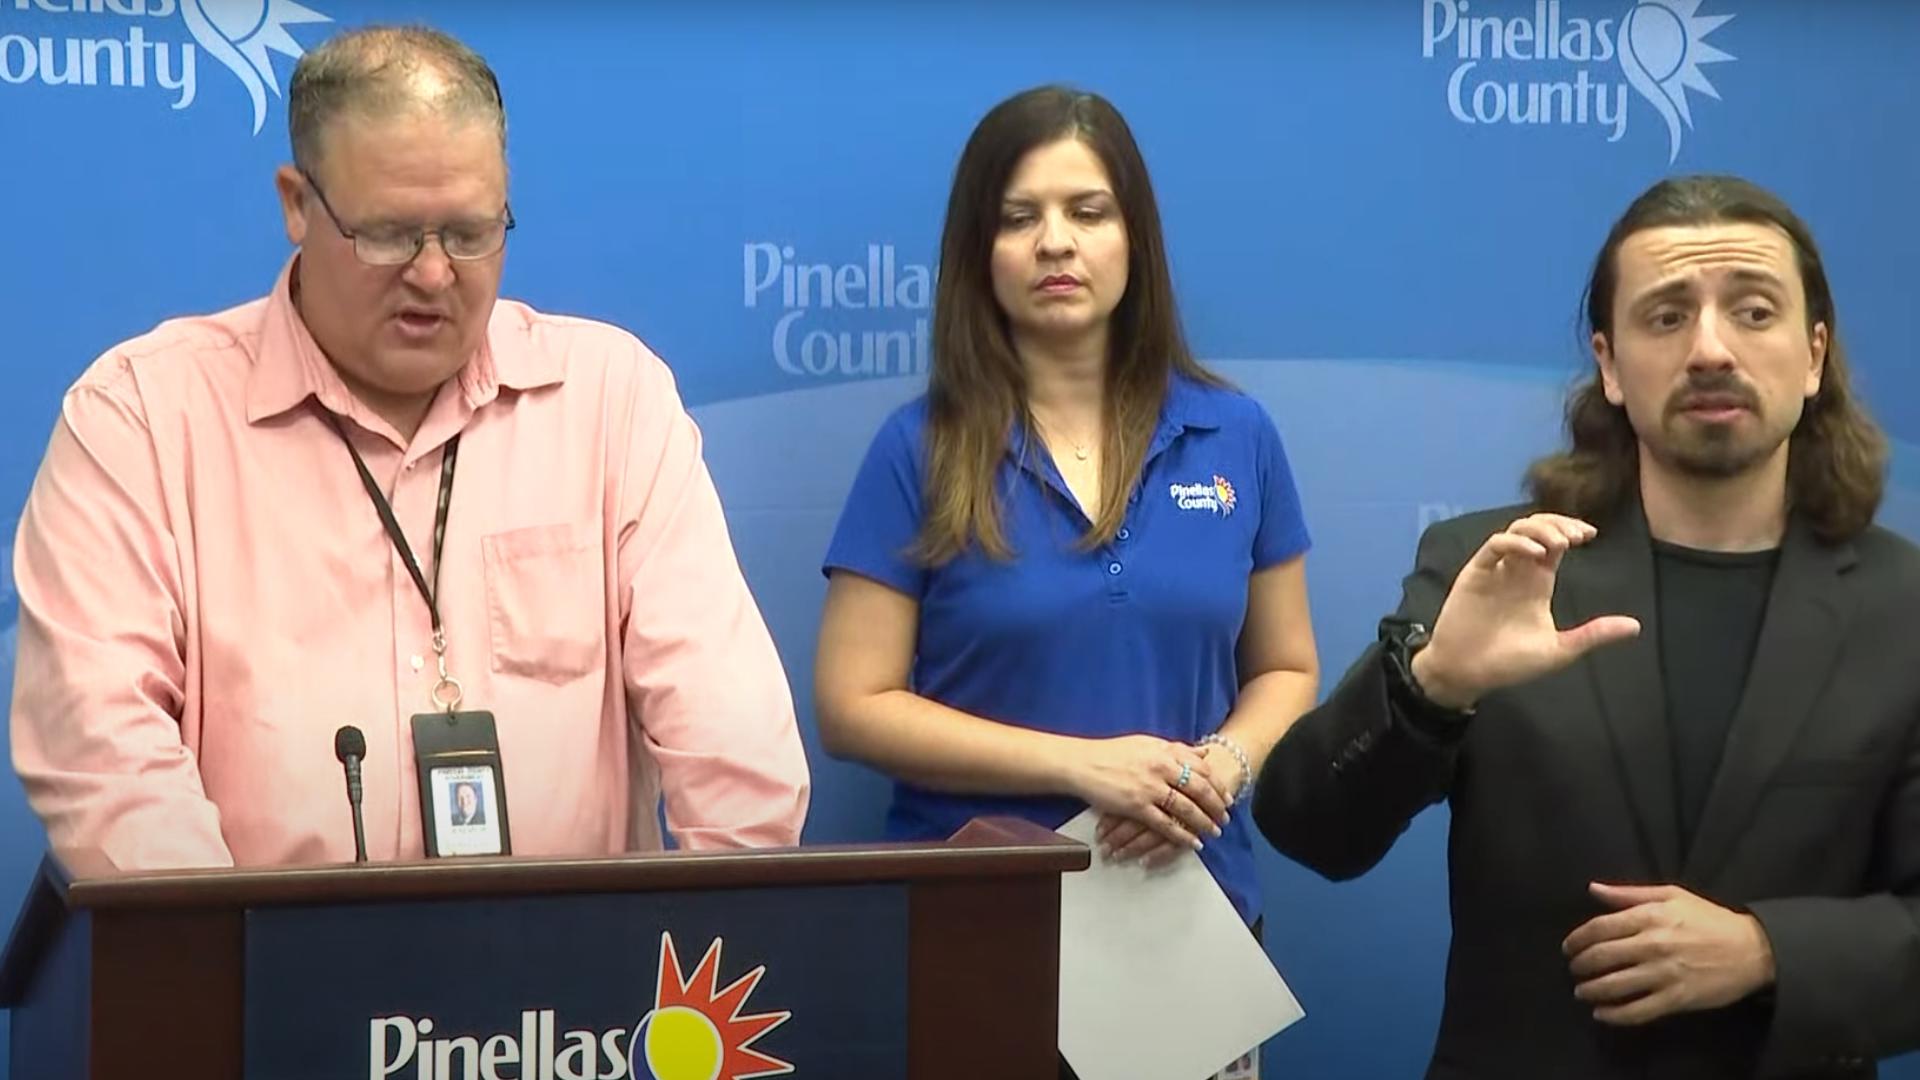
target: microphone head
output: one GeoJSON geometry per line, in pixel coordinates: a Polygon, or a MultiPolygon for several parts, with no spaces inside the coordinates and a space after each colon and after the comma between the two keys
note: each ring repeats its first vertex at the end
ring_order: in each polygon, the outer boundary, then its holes
{"type": "Polygon", "coordinates": [[[365,737],[361,730],[354,726],[348,725],[338,729],[334,740],[336,757],[344,764],[349,757],[364,758],[366,751],[365,737]]]}

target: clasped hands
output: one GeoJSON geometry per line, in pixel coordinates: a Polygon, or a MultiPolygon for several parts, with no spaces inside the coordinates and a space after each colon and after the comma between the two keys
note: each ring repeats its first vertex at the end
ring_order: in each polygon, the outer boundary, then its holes
{"type": "Polygon", "coordinates": [[[1230,752],[1215,744],[1198,747],[1145,734],[1090,741],[1080,767],[1079,793],[1101,814],[1094,838],[1107,859],[1119,862],[1139,861],[1150,868],[1166,864],[1184,850],[1199,850],[1206,840],[1219,836],[1244,776],[1230,752]]]}

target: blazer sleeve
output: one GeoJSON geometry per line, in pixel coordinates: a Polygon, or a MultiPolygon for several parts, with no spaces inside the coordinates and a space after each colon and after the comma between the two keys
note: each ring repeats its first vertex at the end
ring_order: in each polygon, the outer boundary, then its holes
{"type": "MultiPolygon", "coordinates": [[[[1419,812],[1448,796],[1464,731],[1442,734],[1419,728],[1392,705],[1380,645],[1365,649],[1323,704],[1301,717],[1268,757],[1255,788],[1253,816],[1258,829],[1278,851],[1334,881],[1357,877],[1380,861],[1419,812]]],[[[1475,533],[1441,522],[1423,533],[1413,571],[1405,579],[1397,616],[1432,625],[1455,577],[1477,545],[1467,546],[1475,533]]]]}

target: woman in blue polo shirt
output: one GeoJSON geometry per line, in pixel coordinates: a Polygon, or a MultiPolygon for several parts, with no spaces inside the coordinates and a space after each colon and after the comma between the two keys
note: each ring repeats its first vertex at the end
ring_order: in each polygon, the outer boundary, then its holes
{"type": "Polygon", "coordinates": [[[1233,810],[1274,743],[1315,698],[1318,673],[1302,563],[1309,541],[1281,441],[1265,410],[1196,363],[1181,336],[1155,202],[1144,163],[1124,119],[1100,96],[1046,86],[1001,102],[976,127],[957,166],[941,245],[928,394],[896,411],[879,430],[857,476],[824,564],[830,578],[815,673],[818,725],[829,752],[868,763],[897,779],[886,830],[891,838],[946,838],[975,815],[1012,814],[1055,828],[1089,805],[1101,811],[1100,846],[1115,857],[1161,862],[1192,846],[1249,924],[1259,915],[1249,827],[1233,810]]]}

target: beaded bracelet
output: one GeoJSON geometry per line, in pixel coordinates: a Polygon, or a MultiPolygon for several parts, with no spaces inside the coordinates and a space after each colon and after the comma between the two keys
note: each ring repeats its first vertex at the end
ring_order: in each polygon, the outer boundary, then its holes
{"type": "Polygon", "coordinates": [[[1236,804],[1245,801],[1250,795],[1254,782],[1254,778],[1249,759],[1242,748],[1232,740],[1216,732],[1205,736],[1202,741],[1202,745],[1219,745],[1228,751],[1235,759],[1240,766],[1243,782],[1233,801],[1236,804]]]}

